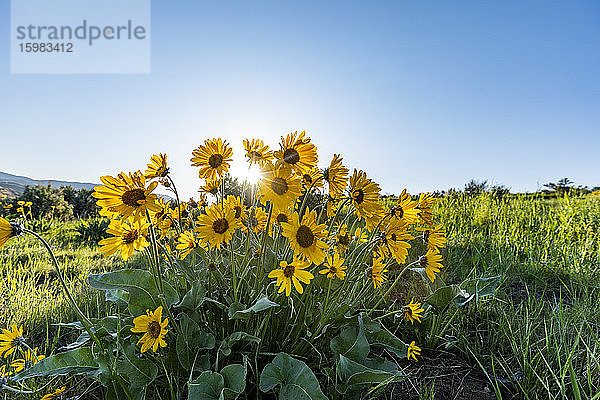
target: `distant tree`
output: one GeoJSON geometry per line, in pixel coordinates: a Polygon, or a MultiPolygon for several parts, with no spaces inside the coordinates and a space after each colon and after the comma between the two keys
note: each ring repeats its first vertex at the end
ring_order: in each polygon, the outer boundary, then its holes
{"type": "Polygon", "coordinates": [[[477,195],[482,193],[486,191],[487,187],[487,180],[481,181],[476,181],[478,180],[471,179],[465,186],[464,190],[466,194],[471,195],[477,195]]]}
{"type": "Polygon", "coordinates": [[[570,190],[575,182],[572,181],[568,178],[563,178],[556,182],[549,182],[549,183],[542,185],[548,189],[546,190],[550,192],[554,192],[557,194],[561,194],[566,192],[570,190]]]}
{"type": "Polygon", "coordinates": [[[506,195],[510,194],[510,189],[503,185],[494,185],[489,188],[489,192],[493,194],[496,198],[502,199],[506,195]]]}
{"type": "Polygon", "coordinates": [[[31,210],[33,217],[54,217],[62,219],[67,219],[73,217],[73,206],[66,201],[64,197],[61,189],[55,189],[50,185],[44,186],[39,185],[35,186],[26,186],[23,193],[15,200],[19,201],[32,202],[31,210]]]}

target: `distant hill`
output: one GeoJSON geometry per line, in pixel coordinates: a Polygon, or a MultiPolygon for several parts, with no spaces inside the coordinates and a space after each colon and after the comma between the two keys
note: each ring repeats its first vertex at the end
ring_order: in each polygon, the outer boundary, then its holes
{"type": "Polygon", "coordinates": [[[22,176],[14,175],[3,172],[0,172],[0,194],[5,194],[11,197],[15,197],[23,193],[25,186],[33,186],[40,185],[45,186],[50,185],[55,188],[59,188],[63,186],[71,186],[75,189],[92,189],[99,184],[90,183],[74,182],[58,180],[37,180],[22,176]]]}

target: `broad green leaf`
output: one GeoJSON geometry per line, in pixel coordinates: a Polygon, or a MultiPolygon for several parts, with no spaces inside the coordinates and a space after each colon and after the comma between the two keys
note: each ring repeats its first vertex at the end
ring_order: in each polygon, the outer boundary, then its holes
{"type": "Polygon", "coordinates": [[[279,353],[271,363],[267,364],[261,373],[259,387],[262,392],[269,392],[279,385],[280,387],[279,399],[284,400],[296,400],[301,399],[316,400],[326,400],[327,398],[322,392],[318,381],[315,375],[305,363],[290,356],[284,353],[279,353]]]}
{"type": "Polygon", "coordinates": [[[178,358],[182,366],[189,371],[196,359],[195,370],[203,370],[203,364],[198,362],[201,350],[209,350],[215,348],[215,339],[213,335],[202,331],[196,322],[191,319],[186,313],[181,313],[178,318],[182,332],[177,335],[176,344],[176,349],[178,358]]]}
{"type": "Polygon", "coordinates": [[[225,367],[218,373],[210,371],[206,371],[193,381],[188,383],[188,400],[234,400],[244,391],[246,384],[246,377],[247,371],[245,358],[244,365],[236,364],[232,364],[225,367]]]}
{"type": "Polygon", "coordinates": [[[118,374],[125,377],[129,383],[130,391],[132,393],[145,392],[145,388],[155,379],[158,373],[158,368],[150,359],[137,357],[135,345],[131,343],[126,346],[121,354],[121,358],[117,362],[117,366],[116,370],[118,374]]]}
{"type": "Polygon", "coordinates": [[[200,281],[194,281],[192,285],[191,289],[186,293],[180,303],[176,307],[184,309],[190,311],[194,311],[198,309],[202,305],[206,299],[206,290],[200,281]]]}
{"type": "Polygon", "coordinates": [[[458,307],[462,307],[468,303],[472,299],[477,302],[486,297],[494,296],[502,280],[502,276],[496,276],[492,277],[471,279],[466,280],[460,284],[460,288],[464,290],[471,295],[466,300],[461,297],[456,298],[455,302],[458,307]]]}
{"type": "Polygon", "coordinates": [[[381,329],[374,333],[367,333],[367,337],[371,345],[376,346],[382,346],[392,352],[397,356],[401,358],[406,358],[408,350],[408,345],[394,335],[385,329],[381,329]]]}
{"type": "Polygon", "coordinates": [[[228,356],[231,354],[231,349],[237,342],[244,341],[252,342],[256,343],[260,343],[260,338],[249,334],[245,332],[234,332],[228,337],[224,340],[221,343],[219,350],[223,355],[228,356]]]}
{"type": "Polygon", "coordinates": [[[188,400],[219,400],[221,396],[221,393],[224,387],[224,377],[218,373],[210,371],[205,371],[193,381],[188,384],[188,400]]]}
{"type": "MultiPolygon", "coordinates": [[[[88,282],[91,287],[101,290],[112,290],[119,289],[129,292],[129,310],[131,314],[135,316],[145,314],[147,309],[155,309],[161,305],[158,292],[153,277],[148,271],[136,269],[125,269],[101,274],[90,274],[88,277],[88,282]]],[[[164,293],[167,306],[177,303],[179,299],[176,291],[169,283],[163,282],[164,293]]]]}
{"type": "Polygon", "coordinates": [[[341,355],[340,354],[337,366],[337,373],[342,383],[337,389],[342,393],[344,393],[353,386],[360,385],[367,385],[378,384],[391,378],[398,380],[401,376],[395,364],[384,359],[366,359],[361,363],[359,363],[341,355]]]}
{"type": "Polygon", "coordinates": [[[103,372],[101,367],[93,355],[89,347],[83,347],[61,353],[45,358],[39,362],[15,376],[13,379],[17,381],[35,377],[65,375],[71,373],[84,374],[91,377],[97,376],[103,372]]]}
{"type": "Polygon", "coordinates": [[[362,315],[358,315],[358,326],[352,326],[345,329],[338,336],[331,339],[330,346],[333,352],[337,354],[342,354],[351,359],[358,360],[362,360],[366,358],[370,351],[370,347],[365,334],[362,315]]]}
{"type": "Polygon", "coordinates": [[[465,291],[461,289],[458,285],[449,285],[440,288],[431,295],[424,300],[425,302],[429,304],[439,313],[444,312],[453,301],[459,296],[464,299],[468,299],[470,295],[465,291]]]}
{"type": "Polygon", "coordinates": [[[266,295],[255,302],[255,304],[249,308],[234,311],[234,312],[229,315],[230,319],[248,319],[253,313],[257,313],[274,307],[279,307],[279,304],[269,300],[266,295]]]}

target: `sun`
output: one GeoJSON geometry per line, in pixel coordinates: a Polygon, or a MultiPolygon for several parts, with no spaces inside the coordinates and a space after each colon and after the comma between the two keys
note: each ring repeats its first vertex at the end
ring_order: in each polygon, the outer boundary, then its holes
{"type": "Polygon", "coordinates": [[[262,180],[262,176],[260,168],[258,165],[251,165],[245,172],[242,176],[242,179],[244,179],[249,183],[253,185],[258,183],[261,178],[262,180]]]}

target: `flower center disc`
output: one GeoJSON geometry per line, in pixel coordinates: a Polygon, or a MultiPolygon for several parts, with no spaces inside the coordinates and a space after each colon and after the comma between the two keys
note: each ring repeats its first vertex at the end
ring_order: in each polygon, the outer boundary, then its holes
{"type": "Polygon", "coordinates": [[[285,179],[284,179],[280,177],[276,177],[272,179],[271,184],[271,189],[278,195],[282,195],[286,193],[288,189],[288,185],[285,179]]]}
{"type": "Polygon", "coordinates": [[[330,266],[330,273],[335,274],[337,273],[337,268],[334,266],[330,266]]]}
{"type": "Polygon", "coordinates": [[[278,214],[276,218],[276,221],[279,223],[288,223],[288,219],[287,215],[283,214],[278,214]]]}
{"type": "Polygon", "coordinates": [[[219,154],[214,154],[210,156],[208,162],[210,166],[214,169],[218,168],[222,163],[223,161],[223,156],[219,154]]]}
{"type": "Polygon", "coordinates": [[[237,219],[239,219],[241,217],[242,209],[240,206],[236,206],[235,208],[234,206],[235,215],[233,216],[237,219]]]}
{"type": "Polygon", "coordinates": [[[338,237],[338,241],[341,245],[345,245],[345,246],[349,245],[350,241],[350,239],[348,233],[344,233],[346,234],[343,234],[338,237]]]}
{"type": "Polygon", "coordinates": [[[137,207],[140,205],[139,202],[145,200],[146,196],[144,190],[136,188],[137,189],[132,189],[125,192],[121,197],[122,202],[126,205],[132,207],[137,207]]]}
{"type": "Polygon", "coordinates": [[[354,200],[357,204],[361,204],[364,200],[364,193],[362,189],[358,189],[353,192],[353,196],[354,200]]]}
{"type": "Polygon", "coordinates": [[[284,161],[289,164],[296,164],[300,159],[299,153],[294,148],[285,150],[283,157],[284,161]]]}
{"type": "Polygon", "coordinates": [[[262,158],[262,154],[256,151],[252,151],[251,153],[250,151],[250,156],[251,160],[256,161],[260,160],[262,158]]]}
{"type": "Polygon", "coordinates": [[[157,339],[160,335],[161,331],[161,327],[159,323],[156,321],[152,321],[148,326],[148,332],[149,334],[152,338],[157,339]]]}
{"type": "Polygon", "coordinates": [[[134,242],[137,240],[139,235],[138,234],[137,230],[127,231],[123,236],[122,239],[123,244],[130,244],[134,242]]]}
{"type": "Polygon", "coordinates": [[[284,272],[283,272],[285,277],[290,278],[294,275],[295,269],[296,268],[292,265],[288,265],[284,270],[284,272]]]}
{"type": "Polygon", "coordinates": [[[391,240],[395,242],[397,238],[395,233],[392,233],[391,236],[391,240]]]}
{"type": "Polygon", "coordinates": [[[307,248],[311,246],[313,244],[314,240],[314,235],[310,228],[304,225],[301,225],[298,229],[298,230],[296,234],[296,238],[299,245],[303,248],[307,248]]]}
{"type": "Polygon", "coordinates": [[[222,234],[228,230],[229,226],[228,221],[224,218],[214,221],[212,226],[214,231],[219,234],[222,234]]]}

